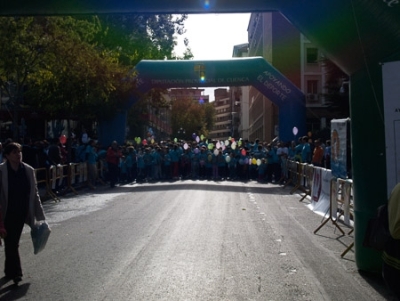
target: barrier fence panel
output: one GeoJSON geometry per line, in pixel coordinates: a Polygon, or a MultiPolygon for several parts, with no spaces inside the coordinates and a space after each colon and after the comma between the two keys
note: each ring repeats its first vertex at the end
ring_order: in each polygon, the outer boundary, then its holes
{"type": "MultiPolygon", "coordinates": [[[[338,179],[338,184],[341,189],[340,190],[341,194],[339,199],[338,197],[338,201],[341,205],[341,210],[339,210],[340,214],[338,218],[343,214],[343,220],[346,225],[352,228],[347,234],[351,234],[354,230],[352,222],[354,217],[353,210],[354,212],[353,201],[353,197],[352,188],[353,184],[352,180],[346,179],[338,179]]],[[[355,245],[353,241],[343,252],[340,257],[343,257],[355,245]]]]}
{"type": "Polygon", "coordinates": [[[55,195],[54,191],[65,191],[69,176],[68,169],[68,165],[51,165],[49,168],[49,186],[55,195]]]}
{"type": "Polygon", "coordinates": [[[329,215],[327,219],[314,231],[314,235],[315,234],[325,225],[330,221],[335,225],[342,234],[342,235],[346,235],[342,228],[338,225],[338,214],[337,216],[338,200],[339,190],[337,178],[332,178],[330,184],[330,198],[329,215]]]}
{"type": "Polygon", "coordinates": [[[49,196],[56,202],[60,201],[60,200],[56,194],[51,190],[49,182],[48,170],[44,167],[45,168],[38,168],[33,171],[35,171],[35,175],[39,191],[41,187],[43,184],[45,189],[46,193],[45,196],[49,196]]]}
{"type": "Polygon", "coordinates": [[[303,169],[302,165],[298,162],[295,162],[296,166],[295,172],[296,176],[295,179],[294,186],[290,192],[290,194],[292,194],[299,189],[302,185],[303,173],[303,169]]]}
{"type": "MultiPolygon", "coordinates": [[[[335,226],[342,234],[342,235],[346,235],[344,231],[337,222],[343,217],[343,223],[352,229],[346,234],[349,235],[354,231],[353,223],[353,219],[354,215],[353,210],[353,184],[352,180],[348,179],[333,178],[331,181],[330,198],[330,203],[329,216],[314,232],[315,235],[327,222],[331,221],[335,226]]],[[[350,243],[342,253],[341,257],[345,256],[354,246],[354,242],[350,243]]]]}
{"type": "Polygon", "coordinates": [[[288,179],[284,185],[283,188],[292,183],[293,184],[297,183],[297,177],[298,179],[297,172],[297,162],[290,160],[288,160],[286,161],[288,173],[288,179]]]}
{"type": "Polygon", "coordinates": [[[87,171],[87,166],[86,162],[82,162],[78,163],[69,163],[70,169],[69,184],[69,188],[76,194],[78,194],[76,190],[76,188],[80,187],[87,186],[88,182],[87,171]]]}
{"type": "MultiPolygon", "coordinates": [[[[287,162],[288,178],[284,186],[285,187],[292,182],[294,186],[290,192],[292,194],[298,190],[304,193],[299,201],[303,201],[308,196],[310,196],[310,204],[307,205],[308,208],[324,216],[324,219],[319,227],[313,231],[315,234],[330,221],[340,231],[342,236],[345,236],[346,234],[339,222],[351,228],[347,235],[349,235],[354,231],[353,188],[353,183],[351,179],[332,178],[331,170],[320,167],[288,160],[287,162]],[[325,217],[329,214],[327,218],[325,217]]],[[[354,245],[354,241],[349,244],[345,243],[346,249],[341,253],[342,258],[348,251],[352,249],[354,245]]]]}
{"type": "Polygon", "coordinates": [[[311,192],[313,183],[313,179],[314,167],[315,166],[307,164],[303,164],[302,163],[304,172],[303,175],[303,184],[301,188],[304,194],[300,200],[298,201],[302,202],[307,196],[311,196],[311,192]]]}
{"type": "MultiPolygon", "coordinates": [[[[73,193],[78,194],[76,189],[89,186],[87,164],[86,162],[81,162],[79,163],[71,163],[64,165],[52,165],[48,168],[38,168],[34,169],[39,191],[41,191],[44,187],[46,194],[43,196],[49,196],[56,202],[60,201],[57,191],[65,195],[70,189],[73,193]]],[[[97,170],[98,172],[96,181],[100,182],[102,185],[106,185],[105,179],[106,177],[106,167],[103,161],[99,161],[97,164],[97,170]]]]}
{"type": "Polygon", "coordinates": [[[306,197],[311,195],[312,182],[313,178],[313,174],[314,166],[305,163],[301,163],[292,161],[296,166],[295,170],[292,165],[290,165],[290,169],[291,174],[292,172],[296,174],[295,179],[293,177],[291,182],[294,182],[295,184],[293,188],[290,192],[292,194],[298,190],[299,190],[304,193],[304,194],[299,201],[303,201],[306,197]]]}

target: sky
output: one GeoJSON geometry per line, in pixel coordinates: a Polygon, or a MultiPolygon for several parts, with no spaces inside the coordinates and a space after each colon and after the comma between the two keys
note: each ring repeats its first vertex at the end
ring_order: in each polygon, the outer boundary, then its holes
{"type": "MultiPolygon", "coordinates": [[[[211,60],[228,59],[232,58],[233,46],[239,44],[247,43],[248,39],[247,30],[250,14],[190,14],[185,22],[186,33],[178,38],[178,44],[175,49],[176,55],[182,55],[185,48],[183,41],[184,36],[189,39],[189,46],[191,49],[195,60],[211,60]]],[[[211,88],[206,88],[204,94],[210,96],[210,100],[214,100],[214,92],[215,87],[211,88]]]]}

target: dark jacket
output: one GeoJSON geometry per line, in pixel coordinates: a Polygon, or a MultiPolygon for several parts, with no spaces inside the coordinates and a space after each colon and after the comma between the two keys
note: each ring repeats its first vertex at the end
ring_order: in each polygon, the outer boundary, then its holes
{"type": "MultiPolygon", "coordinates": [[[[27,224],[32,228],[35,224],[36,221],[41,221],[45,220],[45,217],[42,205],[40,199],[38,191],[34,169],[29,165],[25,163],[21,163],[24,165],[27,177],[30,184],[29,208],[28,215],[25,222],[27,224]]],[[[7,213],[8,199],[8,170],[7,163],[5,162],[0,165],[0,201],[2,220],[4,221],[7,213]]]]}

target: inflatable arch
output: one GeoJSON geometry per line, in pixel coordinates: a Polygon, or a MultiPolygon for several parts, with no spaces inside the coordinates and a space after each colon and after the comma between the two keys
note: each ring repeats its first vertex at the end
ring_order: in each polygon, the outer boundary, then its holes
{"type": "MultiPolygon", "coordinates": [[[[302,91],[271,65],[263,57],[254,57],[250,58],[240,58],[225,60],[207,60],[203,61],[191,60],[164,61],[160,60],[142,60],[134,67],[138,74],[137,79],[138,96],[154,88],[205,87],[238,86],[247,86],[252,85],[279,107],[279,139],[283,141],[289,141],[306,134],[306,114],[305,97],[302,91]],[[295,126],[298,131],[297,136],[292,133],[295,126]]],[[[100,124],[100,130],[102,142],[105,146],[115,140],[123,142],[125,138],[126,113],[122,113],[110,122],[100,124]]],[[[137,101],[137,97],[132,99],[131,104],[137,101]]]]}
{"type": "Polygon", "coordinates": [[[74,0],[61,2],[56,0],[15,0],[0,2],[0,15],[14,16],[19,15],[60,15],[114,13],[234,13],[279,11],[301,32],[318,47],[350,77],[350,91],[352,163],[355,227],[355,258],[358,269],[368,271],[380,271],[382,262],[380,254],[363,247],[362,243],[368,219],[373,216],[378,206],[386,202],[390,191],[395,183],[400,182],[400,157],[395,151],[400,143],[398,122],[400,109],[398,103],[400,80],[399,74],[400,62],[400,0],[302,0],[254,0],[250,1],[236,0],[224,1],[206,0],[202,1],[160,0],[127,1],[129,0],[112,1],[74,0]]]}
{"type": "MultiPolygon", "coordinates": [[[[146,93],[152,88],[204,87],[239,86],[245,86],[252,85],[279,107],[279,139],[283,141],[292,141],[296,136],[292,133],[295,126],[298,130],[298,137],[306,134],[306,117],[305,96],[299,89],[262,57],[254,57],[252,58],[241,58],[226,60],[211,60],[207,61],[185,60],[166,61],[162,60],[143,60],[136,65],[137,77],[137,86],[139,94],[146,93]]],[[[102,141],[111,141],[117,139],[124,142],[124,127],[116,128],[114,126],[124,126],[124,115],[120,115],[110,124],[102,124],[100,131],[102,135],[102,141]],[[105,133],[112,135],[108,137],[105,133]]]]}

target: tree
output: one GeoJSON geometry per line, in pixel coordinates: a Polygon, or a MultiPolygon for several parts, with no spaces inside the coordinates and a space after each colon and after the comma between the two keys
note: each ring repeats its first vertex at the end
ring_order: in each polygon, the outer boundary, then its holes
{"type": "Polygon", "coordinates": [[[172,102],[171,121],[172,132],[174,137],[189,140],[193,139],[192,135],[200,136],[202,135],[207,136],[209,131],[212,127],[207,123],[214,113],[209,109],[214,106],[208,104],[204,105],[190,99],[178,98],[172,102]],[[185,134],[183,135],[179,133],[181,128],[185,130],[185,134]]]}
{"type": "MultiPolygon", "coordinates": [[[[99,18],[102,29],[96,36],[99,47],[118,53],[120,63],[133,68],[141,59],[179,59],[174,55],[173,50],[177,43],[176,35],[181,35],[185,33],[184,22],[187,18],[187,15],[143,15],[132,14],[128,15],[109,15],[99,16],[99,18]]],[[[188,47],[184,55],[185,59],[190,57],[192,51],[188,47]]],[[[188,46],[188,41],[185,39],[185,45],[188,46]]]]}
{"type": "Polygon", "coordinates": [[[29,75],[35,72],[44,60],[44,50],[50,42],[43,38],[43,32],[41,26],[37,23],[35,18],[29,17],[22,18],[14,17],[0,17],[0,34],[2,38],[2,43],[0,43],[0,89],[5,95],[9,97],[9,104],[11,105],[13,114],[13,137],[16,141],[19,137],[18,132],[18,121],[19,123],[18,113],[25,97],[25,93],[29,75]]]}
{"type": "Polygon", "coordinates": [[[120,66],[116,57],[113,53],[104,51],[99,52],[93,40],[94,35],[100,30],[95,18],[92,22],[66,17],[49,17],[44,21],[45,38],[53,41],[46,50],[46,61],[42,63],[40,70],[31,76],[29,91],[32,100],[41,108],[54,117],[61,116],[65,118],[88,119],[95,119],[104,115],[112,114],[116,109],[116,105],[111,96],[124,83],[121,79],[128,76],[128,70],[120,66]],[[64,58],[59,61],[59,57],[64,58]]]}
{"type": "MultiPolygon", "coordinates": [[[[174,58],[173,49],[176,44],[175,35],[184,32],[183,23],[186,15],[119,15],[115,16],[39,17],[0,18],[0,33],[4,38],[0,48],[0,88],[11,97],[15,106],[14,123],[18,124],[18,105],[21,100],[44,111],[54,118],[93,120],[112,118],[118,110],[127,110],[135,93],[133,66],[142,59],[167,59],[174,58]]],[[[158,91],[151,91],[151,106],[165,106],[158,91]]],[[[189,48],[185,56],[191,56],[189,48]]]]}
{"type": "MultiPolygon", "coordinates": [[[[120,63],[128,68],[133,68],[141,59],[189,59],[193,57],[187,41],[185,39],[186,50],[183,57],[177,57],[172,51],[176,45],[176,35],[180,35],[185,32],[184,25],[187,15],[136,15],[111,15],[99,17],[102,29],[96,36],[98,47],[112,51],[117,54],[120,63]]],[[[129,111],[128,118],[128,124],[130,128],[130,135],[138,136],[144,132],[143,127],[146,122],[146,116],[149,107],[158,108],[163,108],[170,105],[166,104],[162,94],[165,90],[154,89],[144,95],[134,95],[139,99],[129,111]]]]}

